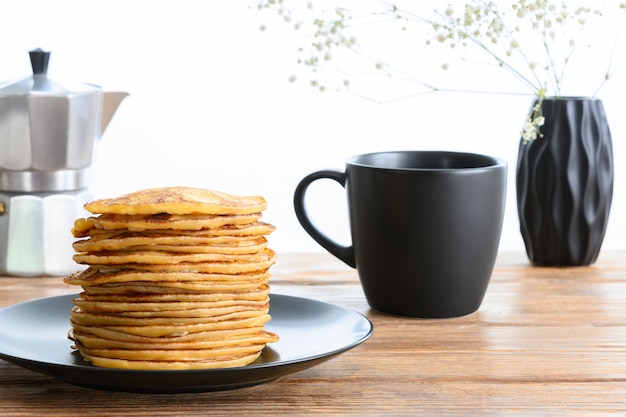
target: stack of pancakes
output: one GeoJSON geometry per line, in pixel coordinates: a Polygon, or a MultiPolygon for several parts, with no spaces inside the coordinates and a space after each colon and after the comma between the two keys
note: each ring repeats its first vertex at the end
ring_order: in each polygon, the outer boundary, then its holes
{"type": "Polygon", "coordinates": [[[267,247],[267,236],[275,227],[260,220],[267,201],[261,197],[241,197],[214,191],[184,187],[171,187],[139,191],[114,199],[99,200],[86,204],[85,208],[95,216],[76,220],[72,232],[76,239],[74,260],[89,267],[65,278],[66,283],[82,286],[83,290],[70,313],[71,326],[70,337],[83,358],[97,366],[133,369],[205,369],[247,365],[257,359],[266,343],[278,341],[278,336],[264,329],[264,324],[269,321],[269,268],[275,263],[275,253],[267,247]]]}

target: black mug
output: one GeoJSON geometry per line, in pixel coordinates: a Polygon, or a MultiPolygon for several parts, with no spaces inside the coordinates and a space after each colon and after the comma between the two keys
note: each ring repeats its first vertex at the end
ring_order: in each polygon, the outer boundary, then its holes
{"type": "Polygon", "coordinates": [[[368,304],[376,310],[397,315],[425,318],[445,318],[463,316],[476,311],[481,305],[495,264],[502,228],[506,198],[507,164],[503,159],[477,154],[439,151],[396,151],[358,155],[347,159],[345,171],[323,170],[312,173],[301,180],[294,193],[294,207],[298,220],[307,233],[327,251],[357,270],[368,304]],[[352,245],[340,245],[317,228],[309,217],[305,205],[305,195],[310,184],[319,179],[332,179],[343,186],[347,193],[352,245]]]}

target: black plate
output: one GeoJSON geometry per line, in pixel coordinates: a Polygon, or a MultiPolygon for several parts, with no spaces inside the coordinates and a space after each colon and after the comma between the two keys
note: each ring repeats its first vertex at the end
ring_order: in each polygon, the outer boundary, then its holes
{"type": "Polygon", "coordinates": [[[82,360],[79,354],[70,350],[71,343],[67,336],[69,328],[69,311],[72,306],[71,301],[76,295],[59,296],[25,302],[0,309],[0,358],[37,372],[53,376],[60,380],[80,386],[100,389],[133,392],[168,393],[213,391],[232,389],[264,383],[295,372],[303,370],[330,359],[360,344],[369,338],[374,330],[371,322],[361,314],[338,306],[309,299],[275,294],[271,294],[270,313],[273,319],[266,325],[266,329],[280,335],[280,340],[267,346],[258,360],[251,365],[224,369],[169,371],[144,371],[102,368],[93,366],[82,360]]]}

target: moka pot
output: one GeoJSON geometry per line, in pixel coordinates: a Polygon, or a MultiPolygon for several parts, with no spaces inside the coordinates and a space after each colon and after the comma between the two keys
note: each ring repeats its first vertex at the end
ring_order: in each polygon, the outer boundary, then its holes
{"type": "Polygon", "coordinates": [[[61,275],[80,269],[73,261],[71,228],[75,219],[84,215],[82,206],[90,197],[91,170],[97,145],[119,105],[129,93],[123,92],[104,92],[98,85],[90,84],[62,85],[49,78],[47,74],[50,52],[37,49],[30,52],[33,74],[25,78],[0,84],[0,274],[22,276],[61,275]]]}

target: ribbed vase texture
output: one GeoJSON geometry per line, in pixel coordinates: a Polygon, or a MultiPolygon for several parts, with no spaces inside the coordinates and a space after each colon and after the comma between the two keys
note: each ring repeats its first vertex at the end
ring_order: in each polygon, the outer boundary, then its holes
{"type": "Polygon", "coordinates": [[[529,260],[536,265],[570,266],[590,265],[596,261],[604,239],[612,201],[614,169],[611,134],[602,101],[598,99],[578,98],[547,98],[542,101],[541,107],[546,123],[540,128],[543,136],[528,143],[520,142],[517,166],[517,203],[521,232],[529,260]]]}

